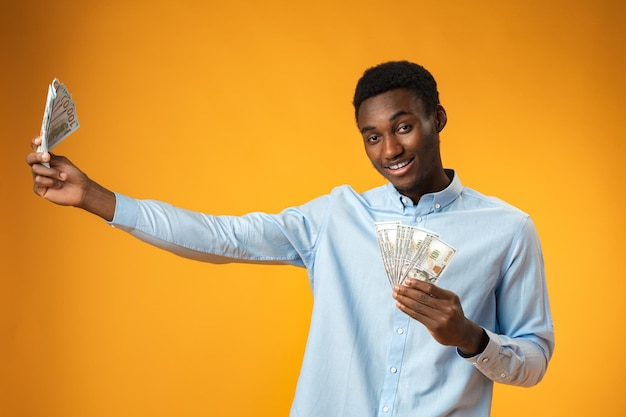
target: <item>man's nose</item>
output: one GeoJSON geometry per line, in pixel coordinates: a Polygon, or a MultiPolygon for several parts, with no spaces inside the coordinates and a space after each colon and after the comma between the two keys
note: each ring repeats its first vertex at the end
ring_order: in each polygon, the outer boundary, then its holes
{"type": "Polygon", "coordinates": [[[388,135],[384,137],[383,144],[383,156],[386,158],[391,160],[397,157],[403,153],[404,149],[401,143],[395,135],[388,135]]]}

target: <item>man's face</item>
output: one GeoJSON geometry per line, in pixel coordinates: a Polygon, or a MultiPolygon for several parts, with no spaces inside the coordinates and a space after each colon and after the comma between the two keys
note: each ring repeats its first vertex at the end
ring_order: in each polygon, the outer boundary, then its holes
{"type": "Polygon", "coordinates": [[[373,165],[400,193],[409,197],[416,203],[423,194],[440,190],[448,184],[441,184],[443,171],[439,150],[439,131],[445,126],[446,118],[444,109],[440,106],[429,116],[425,111],[422,101],[412,91],[405,89],[395,89],[367,99],[360,106],[357,117],[357,124],[363,138],[366,152],[373,165]]]}

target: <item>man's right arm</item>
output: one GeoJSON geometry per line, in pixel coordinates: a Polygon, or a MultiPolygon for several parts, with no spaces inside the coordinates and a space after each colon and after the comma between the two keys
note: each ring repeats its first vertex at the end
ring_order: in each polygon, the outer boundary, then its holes
{"type": "MultiPolygon", "coordinates": [[[[252,213],[241,216],[216,216],[179,208],[167,203],[153,200],[138,200],[114,193],[90,179],[65,157],[34,152],[27,156],[26,161],[31,167],[35,193],[56,204],[81,208],[102,218],[112,225],[125,231],[147,243],[187,258],[214,263],[237,262],[287,264],[304,267],[312,251],[320,229],[324,224],[329,203],[329,196],[320,197],[306,204],[306,210],[302,211],[302,206],[285,209],[280,214],[252,213]],[[50,164],[49,168],[45,166],[46,161],[50,164]]],[[[32,141],[34,150],[40,144],[39,137],[32,141]]]]}
{"type": "MultiPolygon", "coordinates": [[[[36,194],[58,205],[79,207],[108,221],[112,221],[115,211],[116,199],[114,193],[93,181],[66,158],[61,156],[56,156],[49,153],[33,152],[27,155],[26,162],[30,165],[33,179],[33,189],[36,194]],[[50,167],[42,164],[48,162],[50,167]]],[[[41,138],[37,137],[31,143],[34,150],[41,142],[41,138]]]]}

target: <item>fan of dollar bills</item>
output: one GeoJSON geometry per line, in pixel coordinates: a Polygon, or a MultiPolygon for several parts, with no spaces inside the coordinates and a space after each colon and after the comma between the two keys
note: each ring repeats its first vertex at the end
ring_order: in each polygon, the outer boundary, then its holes
{"type": "Polygon", "coordinates": [[[76,130],[80,126],[77,118],[75,105],[72,100],[72,97],[65,85],[55,78],[48,87],[47,99],[40,134],[42,142],[37,151],[42,152],[46,152],[52,149],[76,130]]]}
{"type": "Polygon", "coordinates": [[[407,277],[414,278],[435,284],[454,256],[456,249],[440,239],[437,234],[417,227],[404,225],[400,222],[375,222],[378,243],[385,269],[391,285],[402,284],[407,277]]]}

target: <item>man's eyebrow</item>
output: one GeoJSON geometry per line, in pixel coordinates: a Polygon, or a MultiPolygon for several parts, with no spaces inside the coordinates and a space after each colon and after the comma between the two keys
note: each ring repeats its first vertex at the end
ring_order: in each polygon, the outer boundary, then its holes
{"type": "Polygon", "coordinates": [[[409,112],[404,110],[401,110],[395,113],[390,117],[389,121],[392,121],[401,116],[409,114],[409,112]]]}
{"type": "Polygon", "coordinates": [[[374,130],[376,128],[373,126],[365,126],[360,129],[360,133],[363,134],[368,131],[374,130]]]}
{"type": "MultiPolygon", "coordinates": [[[[392,121],[396,119],[401,116],[409,114],[409,112],[405,110],[400,110],[392,115],[389,119],[389,121],[392,121]]],[[[360,133],[362,134],[368,131],[373,130],[376,128],[373,126],[365,126],[360,129],[360,133]]]]}

